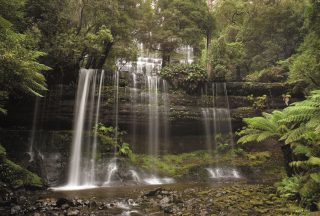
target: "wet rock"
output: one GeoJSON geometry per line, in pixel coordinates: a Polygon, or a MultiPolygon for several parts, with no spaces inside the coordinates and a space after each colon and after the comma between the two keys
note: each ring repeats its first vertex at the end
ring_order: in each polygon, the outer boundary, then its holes
{"type": "Polygon", "coordinates": [[[160,194],[163,189],[162,188],[158,188],[145,194],[143,195],[149,197],[151,196],[155,196],[159,194],[160,194]]]}
{"type": "Polygon", "coordinates": [[[61,207],[62,210],[65,210],[69,208],[70,207],[69,204],[63,204],[61,207]]]}
{"type": "Polygon", "coordinates": [[[71,201],[65,198],[59,198],[56,202],[57,207],[62,207],[62,205],[66,204],[70,205],[73,203],[71,201]]]}
{"type": "Polygon", "coordinates": [[[170,202],[170,198],[168,197],[163,198],[161,201],[160,199],[160,204],[161,206],[164,205],[168,204],[170,202]]]}
{"type": "Polygon", "coordinates": [[[90,200],[88,206],[91,208],[96,208],[98,205],[96,201],[92,200],[90,200]]]}
{"type": "Polygon", "coordinates": [[[21,204],[25,204],[27,202],[27,198],[24,196],[20,196],[18,201],[20,205],[21,204]]]}
{"type": "Polygon", "coordinates": [[[10,212],[12,215],[17,214],[21,211],[21,207],[18,205],[14,206],[13,206],[10,211],[10,212]]]}
{"type": "Polygon", "coordinates": [[[69,209],[67,212],[67,216],[76,216],[80,214],[80,211],[77,209],[69,209]]]}
{"type": "Polygon", "coordinates": [[[144,215],[138,212],[130,212],[130,216],[142,216],[144,215]]]}
{"type": "Polygon", "coordinates": [[[174,209],[173,205],[170,205],[166,206],[162,208],[164,212],[165,213],[169,214],[173,214],[174,213],[174,209]]]}
{"type": "Polygon", "coordinates": [[[80,199],[77,199],[75,202],[76,206],[83,206],[84,205],[84,201],[80,199]]]}
{"type": "Polygon", "coordinates": [[[123,209],[119,208],[116,207],[116,208],[109,209],[108,212],[109,213],[111,214],[109,215],[120,215],[123,211],[123,209]]]}

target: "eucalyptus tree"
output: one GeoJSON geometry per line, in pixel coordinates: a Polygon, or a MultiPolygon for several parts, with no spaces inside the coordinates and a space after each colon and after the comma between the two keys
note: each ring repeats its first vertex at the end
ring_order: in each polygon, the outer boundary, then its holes
{"type": "Polygon", "coordinates": [[[56,71],[61,73],[50,73],[55,81],[57,76],[62,77],[68,82],[75,80],[79,67],[94,68],[102,68],[114,66],[116,59],[120,57],[125,58],[132,58],[136,50],[135,38],[136,30],[136,22],[139,18],[139,11],[138,9],[140,0],[58,0],[49,0],[45,1],[41,0],[29,0],[26,9],[30,22],[34,23],[41,29],[42,37],[41,44],[43,49],[49,55],[41,60],[48,64],[56,71]]]}
{"type": "Polygon", "coordinates": [[[293,56],[288,60],[290,71],[289,77],[290,81],[302,80],[309,84],[311,88],[316,88],[317,90],[320,86],[320,24],[320,2],[318,1],[312,0],[310,5],[307,8],[307,18],[305,22],[305,27],[308,32],[298,50],[297,54],[293,56]]]}
{"type": "Polygon", "coordinates": [[[212,21],[209,16],[209,11],[208,6],[205,0],[198,0],[194,1],[190,0],[160,0],[156,1],[147,1],[144,3],[152,6],[145,6],[145,9],[149,11],[144,18],[145,27],[140,35],[141,39],[150,49],[161,52],[163,61],[163,66],[165,66],[169,63],[172,56],[178,48],[184,45],[189,45],[195,48],[196,51],[200,49],[200,44],[204,37],[211,33],[212,21]]]}
{"type": "Polygon", "coordinates": [[[298,46],[301,42],[305,33],[304,29],[304,13],[306,5],[306,1],[293,1],[289,0],[275,1],[266,1],[254,0],[250,1],[242,0],[226,0],[224,1],[219,1],[214,8],[215,17],[217,25],[217,33],[213,39],[213,43],[218,45],[218,41],[226,43],[226,53],[231,53],[231,55],[215,55],[217,46],[212,46],[212,61],[213,73],[223,73],[232,78],[237,74],[238,77],[274,66],[281,60],[284,60],[294,54],[298,46]],[[235,53],[233,52],[241,50],[241,52],[235,53]],[[234,57],[239,58],[236,62],[234,57]],[[227,75],[232,73],[233,76],[227,75]]]}

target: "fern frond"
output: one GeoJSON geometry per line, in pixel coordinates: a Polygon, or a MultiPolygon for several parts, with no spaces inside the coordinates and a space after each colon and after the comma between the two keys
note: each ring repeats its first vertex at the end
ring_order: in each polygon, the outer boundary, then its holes
{"type": "Polygon", "coordinates": [[[301,144],[297,144],[293,150],[294,154],[298,155],[300,154],[304,155],[308,157],[312,156],[312,148],[301,144]]]}
{"type": "Polygon", "coordinates": [[[320,183],[320,172],[316,172],[318,173],[314,173],[310,174],[310,176],[316,183],[320,183]]]}
{"type": "Polygon", "coordinates": [[[285,141],[286,144],[289,144],[297,141],[302,139],[306,131],[306,127],[302,126],[300,127],[299,127],[293,130],[289,131],[286,135],[287,135],[285,141]]]}
{"type": "Polygon", "coordinates": [[[239,144],[243,144],[251,142],[256,141],[259,136],[259,134],[247,134],[249,135],[245,135],[240,138],[237,143],[239,144]]]}
{"type": "Polygon", "coordinates": [[[309,158],[308,163],[308,164],[316,166],[320,166],[320,158],[318,157],[313,156],[309,158]]]}
{"type": "Polygon", "coordinates": [[[258,136],[256,141],[259,142],[261,142],[265,140],[274,136],[275,136],[275,133],[269,132],[270,131],[266,131],[261,133],[260,132],[259,136],[258,136]]]}

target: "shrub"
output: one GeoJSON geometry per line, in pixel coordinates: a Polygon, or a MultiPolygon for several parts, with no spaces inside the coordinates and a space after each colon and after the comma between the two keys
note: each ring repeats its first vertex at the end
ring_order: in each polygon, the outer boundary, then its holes
{"type": "Polygon", "coordinates": [[[177,65],[170,65],[162,69],[160,73],[161,77],[167,80],[173,87],[177,89],[179,88],[184,90],[189,93],[197,89],[203,84],[207,81],[208,75],[207,77],[207,72],[204,68],[199,65],[195,64],[189,65],[175,64],[177,65]]]}

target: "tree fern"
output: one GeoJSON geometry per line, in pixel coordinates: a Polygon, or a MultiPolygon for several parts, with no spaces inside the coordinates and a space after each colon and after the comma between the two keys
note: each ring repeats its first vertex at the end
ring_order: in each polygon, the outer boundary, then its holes
{"type": "MultiPolygon", "coordinates": [[[[294,174],[299,177],[298,185],[294,188],[299,188],[298,194],[301,198],[301,203],[308,207],[320,205],[319,198],[320,200],[320,90],[312,92],[310,96],[304,101],[294,103],[282,111],[275,111],[271,114],[265,113],[260,117],[249,118],[244,120],[247,125],[244,129],[236,134],[240,136],[238,143],[257,142],[261,142],[271,137],[277,139],[284,149],[291,148],[292,152],[291,154],[295,155],[291,161],[288,159],[288,151],[283,151],[284,157],[287,162],[285,165],[287,170],[287,165],[297,168],[294,174]]],[[[279,191],[286,194],[292,190],[291,188],[287,189],[282,186],[282,190],[279,191]]],[[[287,171],[288,176],[290,172],[287,171]]]]}
{"type": "Polygon", "coordinates": [[[242,144],[255,141],[260,142],[272,137],[275,138],[279,138],[281,135],[280,126],[278,123],[279,119],[282,119],[283,115],[281,111],[275,111],[271,114],[265,113],[264,112],[262,117],[258,117],[248,118],[244,119],[244,122],[248,125],[245,127],[239,132],[236,134],[241,137],[240,138],[237,142],[242,144]]]}

